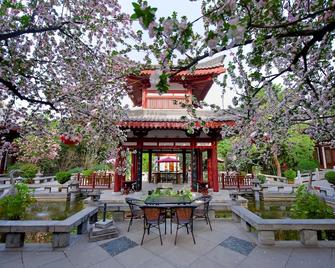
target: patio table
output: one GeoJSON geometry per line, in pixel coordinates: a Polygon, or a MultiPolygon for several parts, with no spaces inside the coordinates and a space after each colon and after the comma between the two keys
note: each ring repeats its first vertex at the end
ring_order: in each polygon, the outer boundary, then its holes
{"type": "MultiPolygon", "coordinates": [[[[163,196],[156,196],[158,197],[152,196],[148,196],[144,202],[147,205],[154,205],[155,207],[159,207],[163,209],[164,210],[165,218],[167,217],[167,213],[170,212],[170,232],[172,235],[172,213],[173,209],[180,206],[181,207],[184,205],[189,205],[191,204],[193,200],[187,197],[183,196],[167,196],[161,195],[163,196]]],[[[166,233],[166,224],[165,226],[165,235],[166,233]]],[[[198,205],[200,204],[195,204],[195,208],[198,205]]]]}

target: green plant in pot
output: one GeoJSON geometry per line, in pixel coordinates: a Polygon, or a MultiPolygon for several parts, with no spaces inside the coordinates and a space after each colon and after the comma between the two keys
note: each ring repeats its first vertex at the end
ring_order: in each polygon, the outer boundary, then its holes
{"type": "MultiPolygon", "coordinates": [[[[71,179],[71,175],[72,175],[70,172],[66,171],[61,171],[57,173],[56,172],[55,178],[59,183],[63,185],[63,184],[67,182],[71,179]]],[[[61,187],[60,186],[59,191],[61,191],[61,187]]]]}
{"type": "Polygon", "coordinates": [[[294,183],[294,179],[296,178],[297,174],[297,172],[296,171],[292,169],[287,169],[289,170],[284,171],[284,175],[287,179],[290,184],[294,183]]]}

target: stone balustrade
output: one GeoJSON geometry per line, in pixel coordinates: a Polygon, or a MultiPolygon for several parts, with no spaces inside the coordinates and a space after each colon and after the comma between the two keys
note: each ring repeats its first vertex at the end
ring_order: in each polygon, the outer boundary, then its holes
{"type": "MultiPolygon", "coordinates": [[[[275,238],[275,231],[284,230],[292,230],[299,231],[300,237],[300,241],[303,245],[310,246],[317,246],[319,242],[318,240],[317,231],[326,230],[335,230],[335,219],[264,219],[255,214],[247,209],[243,207],[237,206],[232,206],[232,216],[234,221],[240,222],[242,227],[247,231],[251,231],[251,227],[255,228],[257,233],[258,243],[265,245],[273,245],[276,243],[275,238]]],[[[335,241],[329,241],[331,244],[331,246],[335,246],[335,241]]]]}
{"type": "Polygon", "coordinates": [[[52,220],[28,220],[10,221],[0,220],[0,233],[5,233],[6,247],[9,248],[18,248],[24,246],[24,241],[25,233],[38,232],[47,232],[52,233],[52,248],[60,248],[68,246],[70,243],[70,233],[73,228],[77,227],[77,234],[83,234],[88,232],[88,222],[92,223],[97,221],[98,207],[88,207],[62,221],[52,220]]]}

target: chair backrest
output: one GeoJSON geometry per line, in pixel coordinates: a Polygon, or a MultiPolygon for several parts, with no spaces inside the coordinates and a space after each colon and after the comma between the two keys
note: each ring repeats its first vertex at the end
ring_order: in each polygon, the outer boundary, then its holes
{"type": "Polygon", "coordinates": [[[197,198],[192,202],[197,201],[202,201],[203,203],[203,208],[204,212],[208,212],[209,208],[209,204],[212,199],[212,196],[208,195],[204,195],[202,196],[197,198]]]}
{"type": "Polygon", "coordinates": [[[130,210],[133,216],[139,208],[143,203],[143,201],[142,200],[126,197],[128,198],[125,198],[126,203],[129,205],[130,210]]]}
{"type": "Polygon", "coordinates": [[[147,223],[158,223],[161,217],[161,209],[160,207],[148,206],[141,206],[141,210],[142,209],[144,214],[144,218],[147,223]]]}
{"type": "Polygon", "coordinates": [[[178,224],[181,222],[184,223],[190,222],[193,218],[193,212],[195,207],[193,206],[181,206],[179,207],[175,207],[174,209],[178,224]]]}

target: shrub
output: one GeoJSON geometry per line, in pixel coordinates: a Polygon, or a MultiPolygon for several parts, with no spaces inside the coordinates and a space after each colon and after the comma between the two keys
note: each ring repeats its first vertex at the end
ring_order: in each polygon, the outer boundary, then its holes
{"type": "Polygon", "coordinates": [[[20,175],[24,178],[27,179],[31,179],[35,177],[39,169],[39,168],[37,165],[28,163],[15,163],[15,164],[9,167],[8,169],[8,173],[13,170],[19,170],[21,171],[20,175]]]}
{"type": "Polygon", "coordinates": [[[264,184],[266,180],[266,176],[264,175],[259,175],[261,174],[257,175],[257,178],[261,184],[264,184]]]}
{"type": "Polygon", "coordinates": [[[107,165],[109,164],[97,164],[95,165],[91,168],[91,169],[95,171],[107,170],[111,168],[107,165]]]}
{"type": "Polygon", "coordinates": [[[26,212],[26,210],[35,200],[31,195],[31,191],[26,184],[22,183],[19,183],[15,185],[16,194],[14,195],[10,195],[3,197],[5,198],[0,199],[0,218],[3,218],[7,220],[19,220],[23,218],[26,212]]]}
{"type": "Polygon", "coordinates": [[[297,166],[297,169],[301,171],[313,171],[320,166],[319,165],[316,161],[312,160],[304,159],[300,161],[297,166]]]}
{"type": "Polygon", "coordinates": [[[75,167],[67,171],[70,172],[72,174],[78,173],[82,172],[83,168],[79,167],[75,167]]]}
{"type": "Polygon", "coordinates": [[[296,171],[292,169],[287,169],[289,170],[284,171],[284,173],[283,173],[285,177],[289,180],[294,180],[296,178],[297,174],[297,173],[296,171]]]}
{"type": "Polygon", "coordinates": [[[327,173],[326,171],[325,178],[329,183],[334,184],[335,184],[335,171],[328,171],[327,173]]]}
{"type": "Polygon", "coordinates": [[[303,219],[314,219],[335,218],[331,207],[327,206],[326,202],[314,194],[308,192],[305,185],[300,185],[297,190],[296,194],[296,198],[294,203],[291,209],[292,213],[292,218],[303,219]]]}
{"type": "Polygon", "coordinates": [[[82,172],[83,176],[87,177],[90,176],[94,173],[94,170],[88,169],[87,170],[83,170],[82,172]]]}
{"type": "Polygon", "coordinates": [[[61,171],[57,173],[56,173],[55,177],[57,181],[61,184],[63,184],[70,180],[72,174],[69,172],[65,171],[61,171]]]}

